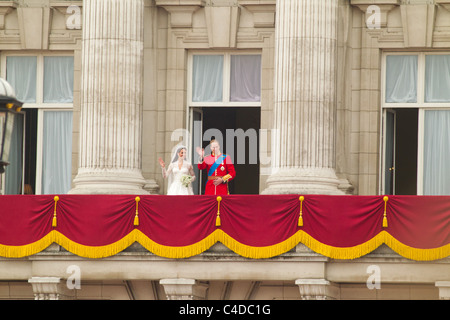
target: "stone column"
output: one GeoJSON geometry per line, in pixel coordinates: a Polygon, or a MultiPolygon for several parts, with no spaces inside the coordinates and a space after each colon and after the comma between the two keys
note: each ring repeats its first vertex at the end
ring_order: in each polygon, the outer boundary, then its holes
{"type": "Polygon", "coordinates": [[[206,294],[208,287],[207,285],[196,280],[192,279],[180,279],[164,279],[160,280],[160,284],[163,286],[168,300],[202,300],[206,299],[206,294]]]}
{"type": "Polygon", "coordinates": [[[83,8],[82,76],[81,83],[80,153],[78,174],[74,180],[74,187],[70,193],[75,194],[145,194],[143,187],[145,183],[141,170],[142,116],[143,44],[143,26],[144,0],[85,0],[83,8]]]}
{"type": "Polygon", "coordinates": [[[277,0],[275,52],[274,115],[274,126],[276,134],[273,153],[274,159],[272,175],[267,179],[267,189],[262,193],[269,194],[286,194],[290,193],[309,194],[343,194],[338,188],[339,181],[335,173],[335,123],[337,100],[336,89],[338,0],[277,0]]]}

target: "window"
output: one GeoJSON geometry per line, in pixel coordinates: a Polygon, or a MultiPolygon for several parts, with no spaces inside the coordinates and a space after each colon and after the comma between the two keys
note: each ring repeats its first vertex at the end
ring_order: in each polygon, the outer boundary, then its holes
{"type": "Polygon", "coordinates": [[[14,144],[23,151],[15,150],[15,156],[19,159],[18,163],[22,162],[22,170],[8,168],[5,177],[3,193],[15,194],[20,193],[51,194],[58,194],[67,193],[71,187],[72,128],[73,89],[74,73],[74,59],[72,54],[21,54],[7,53],[2,56],[2,74],[11,84],[15,90],[17,98],[25,103],[23,107],[24,122],[21,126],[23,141],[22,145],[14,144]]]}
{"type": "MultiPolygon", "coordinates": [[[[188,70],[187,93],[188,110],[186,123],[191,135],[186,141],[194,164],[197,160],[195,149],[199,145],[209,152],[208,146],[211,137],[215,137],[221,145],[221,151],[229,155],[234,163],[239,183],[229,183],[230,193],[244,193],[257,194],[259,190],[259,156],[256,162],[247,161],[251,152],[255,153],[254,146],[259,146],[260,115],[262,82],[262,57],[260,51],[252,50],[227,51],[226,52],[208,51],[190,51],[188,57],[188,70]],[[240,138],[233,136],[241,134],[240,138]],[[238,141],[244,135],[242,140],[238,141]]],[[[196,166],[193,167],[198,178],[193,189],[196,194],[201,194],[207,181],[206,172],[199,172],[196,166]]]]}
{"type": "Polygon", "coordinates": [[[189,101],[191,106],[260,106],[261,96],[261,55],[252,53],[197,54],[195,52],[191,57],[191,65],[192,81],[188,82],[191,87],[189,91],[190,97],[189,101]]]}
{"type": "Polygon", "coordinates": [[[381,193],[389,194],[449,195],[450,195],[450,170],[448,165],[450,158],[450,53],[388,53],[383,56],[383,94],[382,98],[383,120],[383,138],[382,185],[381,193]]]}

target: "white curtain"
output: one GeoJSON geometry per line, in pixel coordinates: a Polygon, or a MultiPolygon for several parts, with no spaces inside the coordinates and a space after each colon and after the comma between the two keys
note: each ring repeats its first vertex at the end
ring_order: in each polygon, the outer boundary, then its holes
{"type": "Polygon", "coordinates": [[[7,81],[11,84],[15,91],[17,99],[22,102],[27,103],[36,103],[36,87],[37,65],[37,57],[30,57],[8,56],[7,58],[6,75],[7,81]]]}
{"type": "Polygon", "coordinates": [[[72,121],[73,113],[70,111],[44,111],[44,119],[42,173],[42,194],[66,194],[71,188],[71,167],[72,145],[72,121]]]}
{"type": "Polygon", "coordinates": [[[44,57],[44,64],[44,103],[73,103],[73,92],[74,70],[74,61],[73,57],[61,57],[44,57]]]}
{"type": "Polygon", "coordinates": [[[425,93],[425,102],[450,102],[450,55],[426,55],[425,93]]]}
{"type": "Polygon", "coordinates": [[[443,110],[437,111],[433,110],[425,111],[424,144],[423,190],[425,195],[450,195],[450,114],[450,110],[443,110]]]}
{"type": "Polygon", "coordinates": [[[386,63],[386,103],[417,103],[417,80],[418,56],[414,55],[410,56],[393,55],[387,56],[386,63]]]}
{"type": "Polygon", "coordinates": [[[261,55],[231,55],[231,69],[230,92],[230,101],[245,102],[256,102],[260,101],[261,89],[261,55]]]}
{"type": "Polygon", "coordinates": [[[192,99],[193,102],[219,102],[223,100],[223,55],[193,55],[193,75],[192,84],[193,82],[192,99]]]}

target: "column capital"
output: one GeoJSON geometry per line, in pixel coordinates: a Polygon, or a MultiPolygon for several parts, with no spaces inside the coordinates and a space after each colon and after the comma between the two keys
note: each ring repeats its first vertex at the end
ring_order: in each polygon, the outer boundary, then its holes
{"type": "Polygon", "coordinates": [[[206,293],[208,288],[207,284],[194,279],[183,279],[178,278],[174,279],[161,279],[159,283],[163,286],[168,300],[202,300],[206,298],[206,293]]]}
{"type": "Polygon", "coordinates": [[[300,293],[302,300],[334,300],[339,298],[339,288],[333,283],[327,280],[323,279],[296,279],[295,284],[299,286],[300,293]]]}

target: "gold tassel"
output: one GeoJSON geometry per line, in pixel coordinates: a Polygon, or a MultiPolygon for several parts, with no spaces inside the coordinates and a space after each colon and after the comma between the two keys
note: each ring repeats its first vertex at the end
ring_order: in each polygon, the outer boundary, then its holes
{"type": "Polygon", "coordinates": [[[389,199],[386,195],[383,199],[385,203],[384,208],[383,224],[383,228],[387,228],[388,226],[387,215],[386,217],[387,209],[387,202],[389,199]]]}
{"type": "Polygon", "coordinates": [[[54,199],[54,215],[52,221],[52,227],[55,228],[57,227],[57,202],[59,201],[59,197],[57,196],[55,196],[54,199]]]}
{"type": "Polygon", "coordinates": [[[303,226],[302,208],[302,205],[304,200],[304,196],[300,196],[299,198],[300,202],[300,212],[298,222],[298,226],[301,227],[303,226]]]}
{"type": "Polygon", "coordinates": [[[136,205],[136,212],[134,220],[134,226],[139,226],[138,208],[139,200],[140,202],[140,197],[136,197],[135,199],[136,205]]]}
{"type": "Polygon", "coordinates": [[[218,196],[217,199],[218,204],[218,208],[216,220],[216,227],[217,227],[221,226],[220,211],[220,203],[222,199],[222,197],[218,196]]]}

